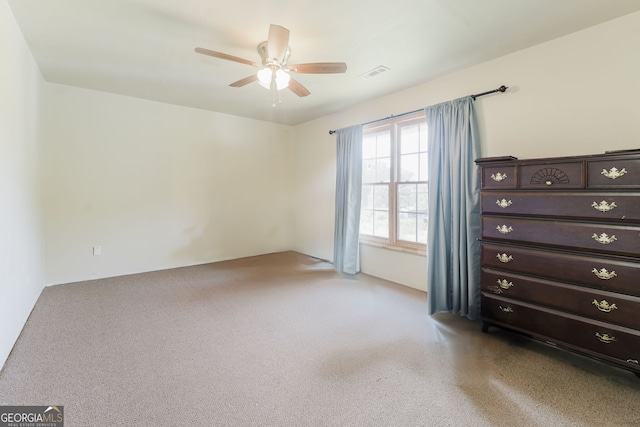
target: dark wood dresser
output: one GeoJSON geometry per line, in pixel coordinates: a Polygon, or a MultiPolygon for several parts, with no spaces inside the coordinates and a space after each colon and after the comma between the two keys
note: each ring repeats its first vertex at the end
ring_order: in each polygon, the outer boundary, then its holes
{"type": "Polygon", "coordinates": [[[588,156],[520,160],[510,157],[477,159],[481,172],[482,232],[482,288],[481,309],[484,333],[492,325],[508,328],[540,340],[608,362],[636,373],[640,378],[640,149],[588,156]]]}

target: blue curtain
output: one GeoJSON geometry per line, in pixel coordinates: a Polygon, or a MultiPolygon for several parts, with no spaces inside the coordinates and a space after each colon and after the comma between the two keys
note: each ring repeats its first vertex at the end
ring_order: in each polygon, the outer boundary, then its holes
{"type": "Polygon", "coordinates": [[[428,304],[429,315],[444,312],[456,313],[474,319],[479,318],[480,312],[480,214],[479,176],[474,161],[480,154],[475,110],[472,98],[466,97],[425,108],[428,127],[429,173],[428,193],[429,197],[428,207],[429,211],[427,250],[428,304]]]}
{"type": "Polygon", "coordinates": [[[335,213],[334,250],[334,261],[335,269],[341,273],[355,274],[360,271],[359,250],[359,233],[362,175],[362,125],[357,125],[337,130],[337,149],[335,213]]]}

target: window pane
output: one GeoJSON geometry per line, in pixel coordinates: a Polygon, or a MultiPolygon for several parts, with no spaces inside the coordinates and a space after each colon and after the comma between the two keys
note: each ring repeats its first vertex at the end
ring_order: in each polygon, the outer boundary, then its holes
{"type": "Polygon", "coordinates": [[[364,183],[371,183],[376,182],[376,159],[370,159],[368,160],[363,160],[362,179],[364,183]]]}
{"type": "Polygon", "coordinates": [[[378,237],[389,238],[389,223],[388,221],[389,217],[388,212],[374,211],[374,230],[373,235],[378,237]]]}
{"type": "Polygon", "coordinates": [[[377,157],[391,157],[391,140],[389,130],[383,133],[377,134],[377,157]]]}
{"type": "Polygon", "coordinates": [[[403,212],[416,212],[417,194],[417,188],[416,184],[398,184],[398,211],[403,212]]]}
{"type": "Polygon", "coordinates": [[[360,231],[359,229],[360,234],[373,235],[373,228],[374,224],[373,219],[373,211],[369,210],[361,210],[360,227],[360,231]]]}
{"type": "Polygon", "coordinates": [[[428,214],[428,184],[417,184],[417,212],[428,214]]]}
{"type": "Polygon", "coordinates": [[[409,154],[401,156],[400,175],[400,181],[416,181],[420,180],[419,173],[419,154],[409,154]]]}
{"type": "Polygon", "coordinates": [[[361,204],[361,209],[373,210],[373,189],[374,187],[370,185],[363,185],[362,189],[361,204]]]}
{"type": "Polygon", "coordinates": [[[418,220],[418,233],[417,240],[419,243],[423,243],[426,244],[427,242],[427,234],[428,220],[428,216],[425,214],[418,214],[417,218],[418,220]]]}
{"type": "Polygon", "coordinates": [[[380,158],[377,160],[376,171],[376,177],[375,182],[390,182],[391,160],[388,156],[387,158],[380,158]]]}
{"type": "Polygon", "coordinates": [[[419,151],[419,126],[406,126],[401,128],[401,154],[415,153],[419,151]]]}
{"type": "Polygon", "coordinates": [[[420,152],[424,152],[428,151],[427,145],[428,137],[428,129],[426,124],[421,124],[420,127],[420,152]]]}
{"type": "Polygon", "coordinates": [[[412,213],[398,213],[398,238],[405,241],[416,242],[417,240],[416,230],[417,220],[417,215],[412,213]]]}
{"type": "Polygon", "coordinates": [[[377,185],[373,187],[374,194],[373,199],[373,209],[378,211],[382,210],[387,211],[389,210],[389,190],[388,185],[377,185]]]}
{"type": "Polygon", "coordinates": [[[374,135],[363,136],[363,142],[362,153],[363,159],[371,159],[376,157],[377,137],[374,135]]]}
{"type": "Polygon", "coordinates": [[[428,161],[427,154],[426,152],[424,153],[420,153],[419,156],[419,181],[427,181],[428,179],[428,161]]]}

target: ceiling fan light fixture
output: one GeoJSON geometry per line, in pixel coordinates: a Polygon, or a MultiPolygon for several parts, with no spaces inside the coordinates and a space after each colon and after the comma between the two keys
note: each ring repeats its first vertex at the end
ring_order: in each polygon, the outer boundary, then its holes
{"type": "Polygon", "coordinates": [[[288,72],[280,68],[275,73],[275,81],[277,90],[281,90],[286,88],[289,86],[289,82],[291,78],[288,72]]]}
{"type": "Polygon", "coordinates": [[[281,68],[277,68],[274,66],[268,66],[261,69],[257,72],[258,81],[261,86],[269,90],[274,84],[277,90],[283,90],[289,86],[289,82],[291,78],[288,72],[281,68]]]}
{"type": "Polygon", "coordinates": [[[261,86],[267,89],[269,89],[271,85],[273,74],[273,70],[269,67],[264,67],[257,72],[258,81],[261,86]]]}

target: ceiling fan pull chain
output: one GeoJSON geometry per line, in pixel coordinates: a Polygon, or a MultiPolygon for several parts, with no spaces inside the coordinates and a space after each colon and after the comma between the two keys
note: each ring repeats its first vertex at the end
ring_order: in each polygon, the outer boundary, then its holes
{"type": "Polygon", "coordinates": [[[276,88],[275,81],[271,84],[272,102],[272,107],[276,107],[277,106],[276,101],[276,95],[277,91],[276,88]]]}

